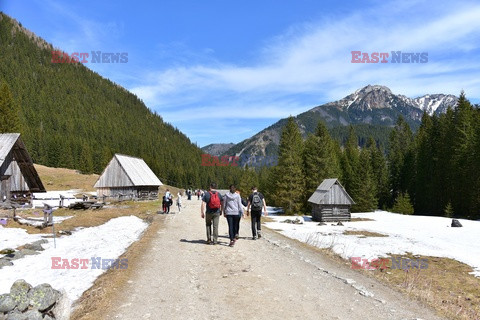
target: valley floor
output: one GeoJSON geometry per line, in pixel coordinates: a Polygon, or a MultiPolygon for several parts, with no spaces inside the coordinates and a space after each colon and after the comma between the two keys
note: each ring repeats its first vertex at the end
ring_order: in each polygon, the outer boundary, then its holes
{"type": "Polygon", "coordinates": [[[187,206],[182,212],[169,215],[158,215],[156,219],[164,220],[134,263],[129,263],[129,268],[134,268],[124,286],[115,290],[104,305],[110,307],[75,318],[86,319],[95,318],[112,319],[368,319],[372,317],[386,319],[440,319],[429,309],[376,281],[322,255],[319,250],[283,236],[271,230],[263,230],[264,238],[255,241],[250,238],[249,218],[242,221],[239,239],[234,247],[228,247],[227,224],[223,217],[220,222],[220,244],[215,246],[205,244],[205,231],[204,220],[200,218],[200,200],[185,201],[187,206]]]}

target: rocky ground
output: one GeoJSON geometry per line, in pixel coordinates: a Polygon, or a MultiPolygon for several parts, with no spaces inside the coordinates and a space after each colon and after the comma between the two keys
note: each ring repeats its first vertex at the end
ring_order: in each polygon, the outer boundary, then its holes
{"type": "Polygon", "coordinates": [[[264,230],[262,239],[252,241],[248,218],[242,222],[239,239],[234,247],[228,247],[227,219],[220,218],[220,245],[206,245],[204,220],[200,218],[200,200],[184,201],[187,206],[182,212],[164,216],[165,223],[142,256],[139,264],[125,288],[117,293],[104,314],[104,319],[368,319],[372,318],[393,319],[440,319],[430,310],[396,292],[391,289],[324,256],[317,250],[296,241],[286,238],[271,230],[264,230]]]}

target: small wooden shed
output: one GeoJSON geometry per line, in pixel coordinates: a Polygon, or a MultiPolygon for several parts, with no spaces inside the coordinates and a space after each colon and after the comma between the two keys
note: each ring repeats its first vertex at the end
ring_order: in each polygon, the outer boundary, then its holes
{"type": "Polygon", "coordinates": [[[310,197],[308,201],[312,206],[312,219],[316,221],[326,222],[333,221],[351,221],[351,214],[350,210],[352,205],[355,203],[337,179],[325,179],[310,197]]]}
{"type": "Polygon", "coordinates": [[[33,162],[22,141],[19,133],[5,133],[0,135],[0,203],[13,202],[29,202],[31,198],[31,193],[36,192],[46,192],[41,180],[33,164],[33,162]]]}
{"type": "Polygon", "coordinates": [[[119,154],[115,154],[97,181],[94,186],[97,190],[97,194],[98,198],[106,197],[113,198],[117,198],[121,200],[130,199],[158,199],[158,190],[162,183],[154,173],[148,166],[143,159],[119,154]]]}

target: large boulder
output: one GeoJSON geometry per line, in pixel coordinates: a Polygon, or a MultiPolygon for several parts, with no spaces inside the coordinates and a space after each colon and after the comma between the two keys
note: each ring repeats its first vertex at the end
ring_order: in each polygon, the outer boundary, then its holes
{"type": "Polygon", "coordinates": [[[43,315],[37,310],[28,310],[28,311],[24,313],[24,316],[29,320],[43,320],[43,315]]]}
{"type": "Polygon", "coordinates": [[[16,304],[14,300],[10,295],[11,294],[4,294],[0,295],[0,313],[6,313],[12,311],[16,306],[16,304]]]}
{"type": "Polygon", "coordinates": [[[451,227],[463,227],[461,223],[456,219],[452,219],[451,227]]]}
{"type": "Polygon", "coordinates": [[[50,285],[45,283],[46,284],[41,284],[37,286],[30,290],[29,295],[30,301],[30,305],[35,309],[40,311],[44,311],[50,308],[55,304],[57,297],[57,291],[53,289],[50,285]]]}
{"type": "Polygon", "coordinates": [[[30,299],[28,294],[32,286],[22,279],[18,280],[16,280],[11,287],[10,291],[10,295],[11,297],[15,302],[19,311],[23,312],[28,308],[30,299]]]}
{"type": "Polygon", "coordinates": [[[25,314],[24,314],[17,310],[14,310],[7,314],[6,320],[28,320],[30,319],[26,317],[25,314]]]}

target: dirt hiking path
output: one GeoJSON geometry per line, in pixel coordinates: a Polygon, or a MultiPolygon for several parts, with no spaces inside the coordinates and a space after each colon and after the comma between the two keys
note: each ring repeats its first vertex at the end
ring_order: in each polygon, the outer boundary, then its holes
{"type": "Polygon", "coordinates": [[[159,231],[137,265],[142,266],[136,269],[124,290],[118,294],[105,314],[104,319],[235,319],[370,319],[374,318],[389,319],[440,319],[431,311],[395,292],[381,284],[323,256],[317,250],[282,236],[273,231],[264,229],[262,239],[251,241],[250,219],[242,220],[239,239],[234,247],[228,247],[228,231],[226,219],[221,217],[219,231],[220,245],[205,245],[205,222],[200,217],[200,201],[195,199],[183,202],[187,206],[182,212],[158,217],[165,220],[164,228],[159,231]]]}

